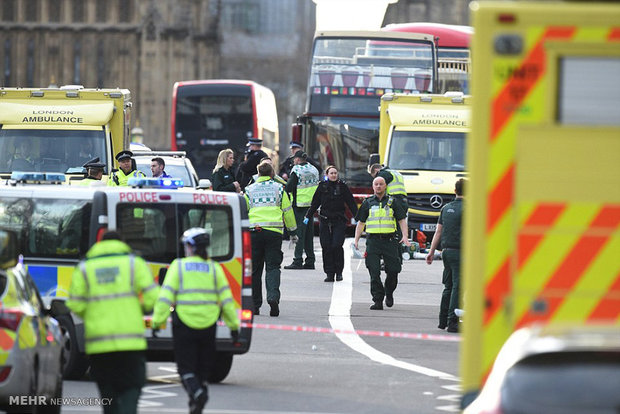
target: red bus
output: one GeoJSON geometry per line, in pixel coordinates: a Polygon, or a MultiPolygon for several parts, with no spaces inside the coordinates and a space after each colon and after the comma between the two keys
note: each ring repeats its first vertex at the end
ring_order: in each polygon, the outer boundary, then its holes
{"type": "Polygon", "coordinates": [[[230,148],[234,150],[236,161],[242,161],[248,137],[257,137],[263,139],[263,150],[274,159],[274,164],[278,165],[279,136],[277,112],[274,94],[269,88],[249,80],[193,80],[174,83],[173,91],[171,121],[171,147],[173,151],[184,150],[201,178],[210,178],[219,152],[223,149],[230,148]]]}
{"type": "Polygon", "coordinates": [[[369,193],[371,189],[371,176],[366,172],[370,154],[378,152],[379,130],[379,109],[381,95],[390,92],[420,94],[442,92],[446,90],[458,90],[466,92],[468,88],[470,27],[462,26],[423,24],[390,25],[380,31],[346,32],[319,32],[315,35],[310,67],[305,111],[293,126],[292,138],[303,142],[307,152],[323,166],[333,164],[339,168],[341,177],[346,180],[354,193],[369,193]]]}

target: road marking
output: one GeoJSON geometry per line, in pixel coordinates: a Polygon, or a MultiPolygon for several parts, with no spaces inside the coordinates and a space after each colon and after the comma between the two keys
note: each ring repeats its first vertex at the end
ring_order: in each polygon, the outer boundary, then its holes
{"type": "Polygon", "coordinates": [[[451,374],[425,367],[397,360],[391,356],[377,350],[366,343],[355,331],[350,318],[350,313],[352,302],[352,283],[351,256],[350,251],[353,240],[349,238],[345,242],[344,248],[345,254],[345,262],[343,276],[343,281],[335,283],[333,287],[331,303],[329,311],[329,321],[337,336],[345,345],[374,361],[387,365],[389,365],[425,375],[442,379],[453,379],[456,377],[451,374]],[[349,333],[339,333],[345,331],[349,333]]]}

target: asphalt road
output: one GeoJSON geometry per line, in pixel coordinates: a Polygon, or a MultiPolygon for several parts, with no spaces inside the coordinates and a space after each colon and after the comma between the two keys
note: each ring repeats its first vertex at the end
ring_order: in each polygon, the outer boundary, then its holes
{"type": "MultiPolygon", "coordinates": [[[[281,285],[281,315],[276,318],[268,316],[269,306],[265,303],[256,319],[251,348],[247,354],[235,357],[230,374],[222,383],[210,386],[210,400],[204,412],[230,414],[265,413],[317,414],[340,413],[423,413],[458,412],[459,387],[458,370],[459,335],[437,330],[438,306],[442,290],[441,277],[443,266],[440,260],[429,266],[422,260],[405,261],[395,296],[395,307],[377,311],[368,310],[372,303],[369,290],[369,278],[362,259],[347,259],[343,282],[324,283],[318,238],[314,238],[318,265],[316,270],[283,270],[281,285]]],[[[173,363],[150,362],[148,366],[148,383],[143,390],[138,412],[187,413],[187,398],[181,386],[173,363]]],[[[98,396],[95,383],[85,380],[64,382],[64,397],[85,398],[98,396]]],[[[102,412],[101,407],[77,404],[63,406],[63,412],[102,412]]],[[[292,249],[284,242],[285,265],[292,261],[292,249]]]]}

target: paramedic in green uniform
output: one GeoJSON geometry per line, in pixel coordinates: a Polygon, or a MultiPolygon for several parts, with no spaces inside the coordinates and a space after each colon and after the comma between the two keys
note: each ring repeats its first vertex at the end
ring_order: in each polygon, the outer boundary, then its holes
{"type": "Polygon", "coordinates": [[[373,181],[373,187],[374,195],[365,199],[360,208],[356,217],[357,221],[354,244],[357,250],[359,240],[365,227],[367,235],[365,263],[370,275],[370,289],[373,303],[369,309],[374,310],[382,310],[384,296],[386,307],[393,307],[393,294],[398,284],[398,274],[401,270],[401,265],[399,243],[410,246],[407,234],[406,212],[400,203],[394,202],[394,198],[386,194],[386,183],[384,177],[376,177],[373,181]],[[386,277],[384,286],[381,280],[381,261],[382,257],[385,264],[386,277]],[[397,235],[397,225],[400,229],[402,236],[399,241],[397,235]]]}

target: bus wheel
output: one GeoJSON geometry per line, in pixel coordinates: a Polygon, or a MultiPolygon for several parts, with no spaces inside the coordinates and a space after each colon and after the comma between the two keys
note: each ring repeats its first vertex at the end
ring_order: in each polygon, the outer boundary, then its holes
{"type": "Polygon", "coordinates": [[[233,359],[233,354],[226,352],[217,352],[215,360],[208,378],[208,383],[218,383],[225,379],[230,371],[232,365],[233,359]]]}
{"type": "Polygon", "coordinates": [[[55,317],[59,323],[63,336],[63,365],[62,370],[64,379],[79,379],[83,377],[88,367],[88,361],[85,354],[79,352],[76,330],[70,315],[57,315],[55,317]]]}

